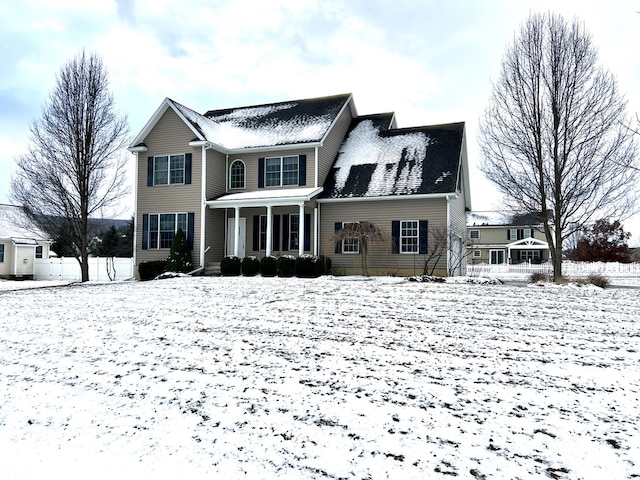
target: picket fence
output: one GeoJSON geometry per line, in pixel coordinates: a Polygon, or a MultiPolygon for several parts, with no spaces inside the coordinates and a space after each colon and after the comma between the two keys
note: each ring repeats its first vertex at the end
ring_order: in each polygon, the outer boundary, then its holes
{"type": "MultiPolygon", "coordinates": [[[[585,277],[591,274],[600,274],[604,276],[612,278],[631,277],[640,277],[640,263],[595,262],[582,262],[564,261],[562,267],[563,275],[570,277],[578,278],[585,277]]],[[[497,265],[483,264],[467,264],[467,275],[472,276],[495,276],[499,275],[514,276],[524,276],[536,273],[550,274],[554,271],[551,262],[547,262],[540,264],[525,263],[515,264],[501,264],[497,265]]]]}
{"type": "MultiPolygon", "coordinates": [[[[81,271],[79,263],[75,258],[62,257],[60,258],[36,259],[34,265],[34,279],[39,280],[81,281],[81,271]]],[[[104,282],[110,281],[107,268],[107,258],[103,257],[89,257],[89,281],[104,282]]],[[[114,258],[115,273],[113,280],[125,280],[134,277],[134,265],[133,258],[114,258]]]]}

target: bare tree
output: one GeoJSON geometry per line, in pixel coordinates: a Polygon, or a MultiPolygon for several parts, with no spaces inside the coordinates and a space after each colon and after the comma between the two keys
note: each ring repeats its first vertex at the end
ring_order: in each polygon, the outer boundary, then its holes
{"type": "Polygon", "coordinates": [[[31,124],[29,152],[17,159],[17,171],[11,183],[11,197],[14,202],[23,206],[31,222],[54,238],[64,234],[73,242],[81,268],[82,281],[88,281],[88,247],[91,237],[89,217],[102,215],[105,209],[113,208],[127,191],[124,149],[128,143],[128,120],[116,112],[113,98],[108,89],[108,75],[101,58],[94,54],[88,56],[83,52],[62,67],[57,77],[57,82],[43,109],[42,117],[31,124]]]}
{"type": "Polygon", "coordinates": [[[465,252],[468,239],[464,243],[462,238],[458,244],[454,240],[454,236],[446,227],[442,226],[429,229],[429,247],[424,257],[423,275],[433,275],[438,268],[443,260],[447,262],[447,276],[454,276],[461,268],[470,252],[465,252]],[[460,247],[463,251],[457,251],[456,246],[460,247]]]}
{"type": "Polygon", "coordinates": [[[555,281],[562,276],[562,241],[595,218],[606,218],[616,212],[615,218],[632,215],[637,196],[636,144],[631,131],[627,128],[626,101],[620,93],[614,76],[598,65],[598,54],[584,25],[575,19],[569,24],[559,14],[531,14],[504,55],[498,81],[493,86],[491,98],[480,127],[479,140],[482,156],[481,170],[504,194],[509,207],[526,212],[540,212],[546,238],[552,253],[555,281]]]}
{"type": "Polygon", "coordinates": [[[330,243],[347,241],[358,242],[359,249],[361,256],[363,276],[368,276],[368,252],[370,243],[375,242],[390,244],[391,240],[391,236],[384,230],[372,222],[362,221],[361,222],[347,223],[339,230],[334,233],[329,239],[330,243]]]}

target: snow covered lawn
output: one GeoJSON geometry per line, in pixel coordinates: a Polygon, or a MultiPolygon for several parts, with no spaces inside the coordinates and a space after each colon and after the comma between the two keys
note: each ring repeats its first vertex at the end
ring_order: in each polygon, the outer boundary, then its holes
{"type": "Polygon", "coordinates": [[[0,292],[0,476],[4,479],[49,478],[218,479],[303,479],[308,478],[401,479],[462,478],[479,479],[546,478],[620,479],[640,477],[640,290],[566,286],[525,286],[416,283],[397,278],[301,279],[204,277],[88,285],[0,292]]]}

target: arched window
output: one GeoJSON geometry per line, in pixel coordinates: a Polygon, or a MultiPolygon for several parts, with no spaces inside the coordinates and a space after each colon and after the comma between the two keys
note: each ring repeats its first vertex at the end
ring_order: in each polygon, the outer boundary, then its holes
{"type": "Polygon", "coordinates": [[[233,189],[245,188],[245,166],[243,160],[236,160],[231,163],[230,170],[230,188],[233,189]]]}

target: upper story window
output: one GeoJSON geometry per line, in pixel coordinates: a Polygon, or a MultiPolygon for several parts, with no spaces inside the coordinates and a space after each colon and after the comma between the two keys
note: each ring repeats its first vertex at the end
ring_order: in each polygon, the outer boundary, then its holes
{"type": "Polygon", "coordinates": [[[509,229],[508,234],[508,239],[511,240],[517,240],[518,238],[518,229],[509,229]]]}
{"type": "Polygon", "coordinates": [[[40,259],[44,258],[43,257],[43,246],[40,245],[36,247],[35,252],[35,258],[40,259]]]}
{"type": "Polygon", "coordinates": [[[520,240],[533,237],[533,230],[530,228],[519,229],[515,228],[508,229],[508,240],[520,240]]]}
{"type": "Polygon", "coordinates": [[[470,238],[473,239],[480,239],[480,231],[478,230],[470,230],[470,238]]]}
{"type": "Polygon", "coordinates": [[[418,221],[401,221],[400,230],[400,253],[418,253],[419,248],[419,238],[418,221]]]}
{"type": "Polygon", "coordinates": [[[265,158],[265,176],[264,183],[266,187],[283,186],[294,186],[298,185],[299,177],[299,160],[298,156],[286,156],[282,157],[271,157],[265,158]]]}
{"type": "Polygon", "coordinates": [[[245,188],[245,163],[241,160],[236,160],[232,162],[230,168],[230,172],[229,176],[230,180],[230,189],[241,189],[245,188]]]}
{"type": "Polygon", "coordinates": [[[181,153],[180,155],[160,156],[153,157],[154,164],[153,169],[154,174],[153,183],[155,185],[182,184],[185,183],[185,156],[181,153]]]}

